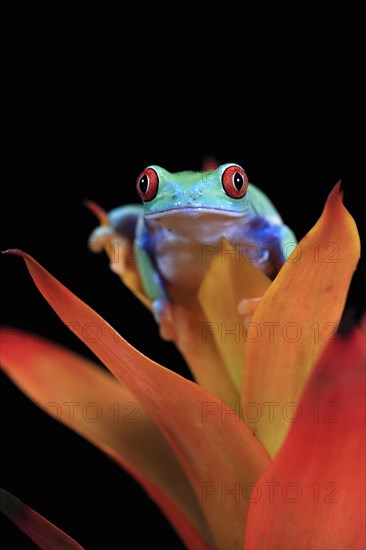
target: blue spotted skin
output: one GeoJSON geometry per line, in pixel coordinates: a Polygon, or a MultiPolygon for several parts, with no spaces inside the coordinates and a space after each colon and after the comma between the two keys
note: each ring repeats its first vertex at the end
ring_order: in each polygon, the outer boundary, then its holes
{"type": "Polygon", "coordinates": [[[179,288],[188,291],[195,291],[199,287],[213,254],[219,251],[223,237],[234,246],[235,251],[244,255],[270,277],[274,278],[297,242],[294,234],[283,222],[278,212],[265,194],[250,183],[243,198],[233,198],[226,193],[222,183],[222,174],[231,164],[225,164],[209,172],[188,172],[170,173],[159,166],[151,166],[158,175],[159,183],[157,194],[153,199],[140,205],[123,206],[112,211],[110,217],[112,227],[123,236],[135,241],[135,252],[144,289],[152,301],[157,320],[166,301],[170,300],[167,289],[179,288]]]}

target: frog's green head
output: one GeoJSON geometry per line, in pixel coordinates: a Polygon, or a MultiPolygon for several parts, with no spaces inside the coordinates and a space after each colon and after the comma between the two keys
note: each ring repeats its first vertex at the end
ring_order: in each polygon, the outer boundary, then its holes
{"type": "Polygon", "coordinates": [[[149,166],[140,174],[137,180],[137,190],[143,202],[146,216],[151,219],[157,219],[170,215],[181,215],[195,217],[212,214],[230,216],[242,216],[248,208],[246,193],[248,185],[248,178],[243,168],[236,164],[229,163],[220,166],[215,170],[204,172],[197,172],[187,171],[176,173],[171,173],[156,165],[149,166]]]}

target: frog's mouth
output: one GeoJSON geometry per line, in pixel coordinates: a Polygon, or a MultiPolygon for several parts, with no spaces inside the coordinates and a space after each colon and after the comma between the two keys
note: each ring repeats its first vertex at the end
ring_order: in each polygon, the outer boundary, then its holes
{"type": "Polygon", "coordinates": [[[177,208],[159,212],[146,214],[145,219],[148,226],[153,230],[164,230],[181,237],[195,240],[200,239],[215,239],[219,236],[225,236],[232,232],[234,228],[237,228],[241,219],[240,225],[247,223],[246,210],[241,212],[231,211],[224,209],[204,207],[186,207],[184,208],[177,208]]]}
{"type": "Polygon", "coordinates": [[[203,207],[198,206],[192,207],[173,208],[168,210],[164,210],[152,213],[145,214],[146,219],[164,222],[164,219],[181,218],[195,218],[203,216],[215,216],[233,218],[238,218],[245,217],[249,210],[250,209],[245,209],[242,211],[237,211],[225,209],[221,209],[216,207],[203,207]]]}

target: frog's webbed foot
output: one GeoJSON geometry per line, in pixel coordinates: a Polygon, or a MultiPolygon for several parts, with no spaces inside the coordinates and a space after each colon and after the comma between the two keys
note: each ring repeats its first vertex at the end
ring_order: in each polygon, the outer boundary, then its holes
{"type": "Polygon", "coordinates": [[[152,309],[154,317],[156,322],[160,325],[161,319],[163,315],[164,311],[167,307],[169,303],[169,301],[165,298],[159,298],[152,301],[152,309]]]}
{"type": "Polygon", "coordinates": [[[152,304],[153,314],[155,319],[159,326],[160,334],[161,338],[167,341],[172,341],[176,340],[176,332],[174,327],[173,318],[173,312],[174,304],[167,299],[163,298],[153,300],[152,304]]]}
{"type": "Polygon", "coordinates": [[[255,264],[259,269],[263,269],[263,265],[264,266],[269,262],[270,258],[270,250],[266,247],[262,246],[257,249],[256,249],[252,253],[249,249],[247,252],[247,259],[255,264]]]}
{"type": "Polygon", "coordinates": [[[100,226],[93,230],[93,231],[89,237],[88,242],[88,246],[91,252],[96,253],[100,253],[104,250],[106,245],[115,234],[115,232],[112,227],[108,226],[100,226]]]}
{"type": "Polygon", "coordinates": [[[251,322],[251,319],[262,297],[258,297],[256,298],[243,299],[238,303],[237,308],[238,313],[244,317],[243,321],[243,325],[246,326],[251,322]]]}

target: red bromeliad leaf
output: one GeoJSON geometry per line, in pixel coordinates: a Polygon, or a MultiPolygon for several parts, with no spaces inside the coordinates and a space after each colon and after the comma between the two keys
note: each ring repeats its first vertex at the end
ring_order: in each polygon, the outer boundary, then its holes
{"type": "Polygon", "coordinates": [[[3,513],[42,550],[83,550],[83,547],[46,519],[10,493],[0,487],[0,511],[3,513]]]}
{"type": "Polygon", "coordinates": [[[186,472],[219,547],[235,549],[243,546],[245,522],[248,506],[248,498],[234,498],[228,491],[237,490],[246,495],[250,494],[250,489],[269,464],[269,457],[261,445],[242,421],[230,411],[223,409],[219,400],[196,384],[157,364],[140,353],[115,332],[99,315],[69,291],[29,256],[19,251],[12,252],[23,257],[39,290],[65,323],[73,323],[74,333],[83,339],[82,329],[88,323],[95,323],[99,328],[100,339],[85,342],[127,389],[133,393],[144,408],[149,413],[168,440],[186,472]]]}
{"type": "Polygon", "coordinates": [[[360,255],[360,244],[356,224],[343,205],[338,184],[330,194],[321,217],[312,229],[301,241],[284,265],[255,310],[251,323],[254,330],[246,346],[245,368],[242,387],[242,406],[253,403],[261,415],[252,410],[253,422],[247,421],[270,454],[274,456],[284,439],[289,426],[286,411],[294,412],[287,408],[289,404],[297,402],[316,360],[327,342],[331,341],[342,314],[351,279],[360,255]],[[276,407],[277,414],[271,414],[270,406],[276,407]]]}
{"type": "Polygon", "coordinates": [[[366,548],[365,501],[366,482],[365,477],[365,397],[366,393],[365,360],[365,336],[360,328],[337,343],[329,344],[319,361],[306,388],[300,403],[298,422],[293,423],[283,446],[268,469],[258,481],[258,500],[251,504],[248,519],[245,550],[299,550],[304,548],[354,550],[366,548]]]}
{"type": "Polygon", "coordinates": [[[118,463],[137,479],[151,497],[162,509],[188,546],[205,549],[207,545],[204,541],[208,528],[196,498],[184,472],[167,442],[150,417],[132,394],[109,374],[90,361],[32,334],[10,328],[2,327],[1,364],[4,370],[19,388],[38,405],[51,415],[90,441],[118,463]],[[90,421],[95,417],[99,421],[90,421]]]}

